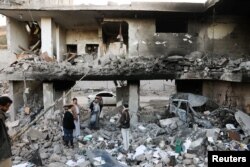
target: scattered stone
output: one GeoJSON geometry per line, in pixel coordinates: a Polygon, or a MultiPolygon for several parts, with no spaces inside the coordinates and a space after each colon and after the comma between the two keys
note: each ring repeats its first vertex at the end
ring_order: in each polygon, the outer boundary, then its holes
{"type": "Polygon", "coordinates": [[[58,144],[57,143],[54,147],[54,153],[57,154],[61,154],[62,152],[61,146],[58,144]]]}
{"type": "Polygon", "coordinates": [[[183,164],[188,165],[192,164],[192,159],[184,159],[183,162],[183,164]]]}
{"type": "MultiPolygon", "coordinates": [[[[240,124],[242,129],[244,132],[246,136],[250,136],[250,116],[243,112],[239,110],[235,113],[235,118],[239,124],[240,124]]],[[[249,63],[250,65],[250,62],[249,63]]]]}
{"type": "Polygon", "coordinates": [[[192,159],[196,157],[196,155],[194,154],[186,153],[185,152],[184,157],[188,159],[192,159]]]}

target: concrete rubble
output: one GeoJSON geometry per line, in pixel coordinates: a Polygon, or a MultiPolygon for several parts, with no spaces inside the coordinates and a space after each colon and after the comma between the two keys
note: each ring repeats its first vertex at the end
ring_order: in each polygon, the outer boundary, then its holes
{"type": "MultiPolygon", "coordinates": [[[[154,123],[139,122],[137,127],[131,128],[131,136],[130,141],[131,145],[128,153],[124,154],[121,150],[122,146],[122,139],[120,130],[110,118],[117,120],[118,116],[117,113],[111,112],[105,116],[100,122],[101,126],[101,130],[91,130],[87,128],[88,121],[84,121],[81,126],[81,135],[74,141],[75,147],[74,149],[64,147],[62,141],[61,123],[57,116],[45,117],[38,122],[14,144],[12,148],[13,152],[13,161],[14,165],[30,162],[37,165],[41,163],[45,166],[53,167],[56,166],[77,166],[81,167],[100,166],[106,167],[110,165],[120,167],[126,166],[139,167],[149,167],[153,166],[157,167],[170,166],[207,166],[207,157],[208,151],[221,151],[228,150],[241,151],[250,149],[249,126],[247,126],[249,122],[249,116],[240,111],[235,111],[223,108],[218,108],[206,114],[196,111],[203,117],[207,117],[207,120],[210,120],[212,127],[208,129],[203,126],[194,122],[184,122],[177,115],[163,118],[154,123]],[[229,122],[218,122],[222,119],[225,119],[229,122]],[[224,113],[219,116],[218,113],[224,113]]],[[[17,124],[22,124],[21,120],[9,124],[14,128],[18,128],[17,124]]]]}
{"type": "Polygon", "coordinates": [[[120,76],[146,75],[145,72],[149,75],[154,73],[154,76],[161,75],[167,75],[174,74],[175,79],[179,77],[183,78],[216,79],[231,81],[241,81],[241,78],[237,78],[237,73],[243,73],[250,70],[248,64],[248,60],[242,59],[233,60],[222,56],[212,58],[199,51],[194,51],[187,55],[170,55],[168,56],[164,55],[157,57],[131,57],[110,55],[97,59],[92,59],[87,55],[78,55],[74,54],[74,56],[59,63],[50,57],[46,52],[39,55],[35,55],[33,54],[28,57],[25,57],[15,62],[10,66],[2,70],[1,69],[1,74],[7,75],[20,74],[23,74],[19,72],[25,72],[26,77],[41,79],[41,77],[52,80],[53,79],[63,79],[59,77],[68,76],[78,77],[85,74],[90,69],[91,69],[87,75],[92,76],[98,75],[103,77],[108,76],[120,76]]]}

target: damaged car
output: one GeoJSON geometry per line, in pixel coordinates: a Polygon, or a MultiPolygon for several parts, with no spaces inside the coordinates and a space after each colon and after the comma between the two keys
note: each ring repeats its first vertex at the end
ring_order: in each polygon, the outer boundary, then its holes
{"type": "Polygon", "coordinates": [[[214,102],[210,99],[204,96],[194,94],[190,93],[178,93],[170,96],[168,110],[167,110],[169,115],[173,114],[179,117],[180,119],[181,120],[189,125],[197,124],[198,125],[207,128],[212,128],[212,124],[210,120],[209,120],[204,116],[203,111],[212,111],[219,108],[219,105],[214,102]]]}

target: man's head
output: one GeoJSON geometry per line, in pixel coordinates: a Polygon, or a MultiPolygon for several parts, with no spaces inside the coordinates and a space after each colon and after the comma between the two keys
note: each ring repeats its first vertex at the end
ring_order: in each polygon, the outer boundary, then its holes
{"type": "Polygon", "coordinates": [[[77,104],[77,98],[73,98],[73,104],[77,104]]]}
{"type": "Polygon", "coordinates": [[[128,108],[128,106],[129,108],[128,103],[124,103],[123,106],[124,108],[128,108]]]}
{"type": "Polygon", "coordinates": [[[96,96],[95,98],[95,102],[100,102],[101,98],[100,96],[96,96]]]}
{"type": "Polygon", "coordinates": [[[0,99],[0,110],[5,111],[3,112],[7,112],[8,111],[11,104],[12,104],[12,100],[7,96],[1,96],[0,99]]]}

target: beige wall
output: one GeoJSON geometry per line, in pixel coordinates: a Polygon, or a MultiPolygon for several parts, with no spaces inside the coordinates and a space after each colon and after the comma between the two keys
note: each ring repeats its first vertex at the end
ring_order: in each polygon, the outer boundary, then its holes
{"type": "Polygon", "coordinates": [[[15,55],[10,53],[7,49],[0,49],[0,71],[3,67],[4,68],[8,66],[16,60],[16,56],[15,55]]]}
{"type": "Polygon", "coordinates": [[[26,31],[25,25],[27,25],[23,22],[20,22],[14,19],[8,17],[7,20],[7,43],[9,51],[13,54],[16,53],[18,53],[22,50],[18,47],[19,45],[25,48],[28,48],[29,43],[28,38],[29,40],[27,29],[26,31]]]}
{"type": "Polygon", "coordinates": [[[77,44],[77,50],[78,54],[85,54],[85,48],[86,44],[99,44],[99,48],[98,53],[100,53],[100,46],[102,42],[100,38],[98,36],[98,30],[87,31],[79,30],[68,30],[66,33],[66,44],[77,44]]]}
{"type": "Polygon", "coordinates": [[[204,81],[203,84],[203,95],[207,96],[213,99],[218,103],[222,105],[225,104],[223,105],[230,106],[228,105],[234,106],[238,106],[236,107],[248,113],[250,113],[250,84],[248,83],[238,83],[219,81],[204,81]],[[226,97],[227,94],[227,99],[226,97]]]}

